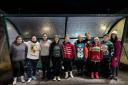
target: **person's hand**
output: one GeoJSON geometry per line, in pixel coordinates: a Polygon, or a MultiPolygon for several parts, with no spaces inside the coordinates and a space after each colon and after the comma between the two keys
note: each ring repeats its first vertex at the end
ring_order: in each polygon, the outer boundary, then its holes
{"type": "Polygon", "coordinates": [[[62,66],[63,71],[64,70],[64,66],[62,66]]]}
{"type": "Polygon", "coordinates": [[[115,56],[114,60],[117,61],[117,58],[115,56]]]}

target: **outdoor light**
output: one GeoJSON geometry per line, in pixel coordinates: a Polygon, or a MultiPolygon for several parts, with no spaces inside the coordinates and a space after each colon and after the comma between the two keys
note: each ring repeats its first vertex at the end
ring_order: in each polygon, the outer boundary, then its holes
{"type": "Polygon", "coordinates": [[[107,28],[105,24],[101,24],[100,30],[101,29],[103,31],[107,30],[105,29],[107,28]]]}

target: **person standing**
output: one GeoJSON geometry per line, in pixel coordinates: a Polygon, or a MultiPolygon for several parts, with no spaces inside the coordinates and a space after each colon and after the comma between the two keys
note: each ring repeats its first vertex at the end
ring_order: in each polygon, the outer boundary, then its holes
{"type": "Polygon", "coordinates": [[[79,76],[80,74],[82,76],[83,75],[83,71],[85,63],[88,57],[88,48],[87,48],[85,43],[84,43],[82,39],[82,35],[80,34],[78,35],[78,39],[75,43],[76,53],[75,63],[77,68],[77,72],[79,76]]]}
{"type": "Polygon", "coordinates": [[[61,80],[60,77],[61,68],[62,64],[63,54],[62,44],[61,44],[59,39],[59,35],[55,35],[54,38],[54,39],[50,46],[50,57],[52,61],[53,67],[53,76],[54,76],[53,80],[55,81],[56,80],[60,81],[61,80]]]}
{"type": "MultiPolygon", "coordinates": [[[[90,44],[93,44],[94,42],[94,41],[93,37],[92,37],[90,32],[86,32],[85,34],[85,38],[84,42],[86,46],[88,49],[89,51],[90,47],[90,44]]],[[[87,76],[90,76],[91,72],[90,74],[91,70],[91,67],[90,69],[91,65],[91,60],[89,55],[86,61],[86,65],[85,63],[86,70],[85,68],[87,76]]]]}
{"type": "Polygon", "coordinates": [[[67,79],[69,76],[69,74],[72,79],[74,77],[72,72],[72,68],[73,64],[72,66],[73,62],[74,58],[75,59],[76,55],[75,51],[76,53],[75,46],[69,42],[70,39],[68,35],[67,34],[64,38],[63,46],[64,56],[63,61],[65,72],[65,78],[67,79]]]}
{"type": "Polygon", "coordinates": [[[103,50],[103,58],[101,62],[101,75],[106,78],[109,78],[110,76],[110,69],[111,59],[114,53],[114,48],[113,44],[109,39],[109,35],[107,34],[106,33],[103,37],[103,41],[101,41],[102,46],[103,50]]]}
{"type": "Polygon", "coordinates": [[[28,82],[27,80],[28,83],[31,82],[32,79],[36,80],[36,76],[35,78],[37,65],[39,58],[39,54],[41,47],[40,49],[40,45],[38,41],[37,42],[37,38],[34,34],[31,39],[32,40],[24,43],[28,46],[27,63],[26,61],[27,66],[27,70],[28,82]]]}
{"type": "Polygon", "coordinates": [[[24,77],[24,70],[25,72],[24,66],[24,62],[27,55],[27,50],[28,52],[26,44],[23,43],[23,38],[21,36],[17,36],[15,40],[12,44],[10,50],[10,56],[11,62],[13,73],[13,85],[16,85],[17,81],[17,78],[20,77],[21,77],[21,82],[25,83],[23,82],[25,82],[24,77]]]}
{"type": "Polygon", "coordinates": [[[43,75],[42,79],[46,79],[44,78],[49,79],[50,79],[50,60],[49,53],[49,49],[51,42],[48,38],[47,33],[43,33],[42,36],[42,40],[40,41],[41,51],[40,55],[41,57],[42,67],[43,75]]]}
{"type": "Polygon", "coordinates": [[[114,54],[112,58],[111,65],[112,74],[111,72],[111,78],[117,80],[117,76],[118,72],[117,73],[119,66],[121,55],[121,42],[118,38],[117,35],[117,31],[113,31],[111,35],[111,38],[110,39],[114,46],[114,54]]]}
{"type": "Polygon", "coordinates": [[[100,43],[100,41],[98,37],[95,37],[94,40],[94,44],[91,44],[90,47],[89,52],[91,63],[91,78],[94,78],[94,76],[97,80],[99,77],[99,72],[101,61],[103,57],[102,47],[100,43]]]}

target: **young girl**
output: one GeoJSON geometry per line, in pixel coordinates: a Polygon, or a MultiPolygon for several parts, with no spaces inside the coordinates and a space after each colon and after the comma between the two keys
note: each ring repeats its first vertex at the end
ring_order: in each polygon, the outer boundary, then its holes
{"type": "Polygon", "coordinates": [[[117,31],[113,31],[111,35],[111,39],[110,39],[114,46],[114,54],[112,58],[111,65],[112,74],[111,72],[111,78],[117,80],[117,72],[119,65],[121,54],[121,42],[118,38],[117,35],[117,31]]]}
{"type": "Polygon", "coordinates": [[[91,78],[94,78],[94,76],[97,80],[99,77],[99,72],[98,72],[100,67],[100,63],[103,55],[102,48],[98,37],[95,37],[94,40],[94,44],[91,44],[90,47],[89,55],[91,60],[91,78]]]}
{"type": "Polygon", "coordinates": [[[65,78],[68,78],[69,76],[68,71],[70,73],[70,77],[73,78],[74,77],[72,71],[72,62],[76,55],[75,56],[76,52],[75,54],[76,50],[75,52],[75,46],[69,42],[69,37],[67,34],[64,39],[63,45],[64,57],[63,63],[64,63],[65,74],[65,78]]]}
{"type": "Polygon", "coordinates": [[[17,77],[21,76],[21,82],[25,82],[24,78],[23,74],[24,76],[24,62],[27,55],[27,47],[23,42],[23,40],[21,36],[17,36],[15,40],[12,44],[10,50],[11,48],[10,55],[11,61],[13,73],[13,78],[14,76],[13,81],[13,85],[16,85],[17,81],[17,77]]]}
{"type": "Polygon", "coordinates": [[[86,59],[87,61],[88,53],[88,48],[87,48],[85,43],[84,43],[82,39],[82,35],[80,34],[78,35],[78,39],[75,43],[76,53],[75,63],[77,68],[78,75],[81,75],[82,77],[83,73],[83,69],[86,59]]]}
{"type": "Polygon", "coordinates": [[[53,66],[53,70],[54,74],[53,72],[54,77],[53,80],[55,81],[56,80],[60,81],[60,76],[61,64],[63,56],[63,51],[61,43],[60,45],[59,36],[57,35],[54,36],[54,40],[51,44],[50,49],[50,57],[52,61],[53,66]]]}
{"type": "Polygon", "coordinates": [[[27,65],[27,70],[28,82],[27,80],[28,83],[31,82],[32,79],[36,80],[34,79],[36,79],[35,74],[36,76],[36,69],[39,58],[40,45],[38,41],[37,40],[36,36],[32,36],[32,37],[31,41],[25,42],[28,47],[28,48],[27,63],[26,61],[27,65]]]}

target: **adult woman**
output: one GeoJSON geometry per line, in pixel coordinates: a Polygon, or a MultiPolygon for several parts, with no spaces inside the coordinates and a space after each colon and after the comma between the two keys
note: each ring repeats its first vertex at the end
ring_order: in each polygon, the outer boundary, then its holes
{"type": "Polygon", "coordinates": [[[76,53],[75,63],[77,68],[77,72],[79,76],[80,74],[82,77],[83,73],[83,69],[86,59],[87,61],[88,55],[88,48],[87,48],[85,43],[84,43],[82,39],[82,35],[80,34],[78,35],[78,39],[75,43],[76,53]]]}
{"type": "Polygon", "coordinates": [[[41,53],[40,53],[42,65],[43,75],[42,79],[46,79],[44,78],[50,79],[50,60],[49,53],[49,49],[51,42],[52,41],[48,40],[48,38],[47,33],[43,33],[42,36],[42,40],[40,42],[41,49],[41,53]]]}
{"type": "Polygon", "coordinates": [[[66,35],[64,39],[63,45],[64,57],[63,64],[64,62],[65,76],[66,80],[69,76],[70,74],[71,79],[72,78],[74,77],[72,72],[72,68],[73,64],[72,66],[73,62],[72,64],[74,58],[76,57],[76,52],[75,54],[76,50],[75,52],[75,46],[69,42],[70,39],[68,35],[66,35]],[[69,71],[69,74],[68,73],[69,71]]]}
{"type": "Polygon", "coordinates": [[[21,36],[17,36],[15,40],[12,44],[10,50],[11,48],[10,55],[11,61],[13,73],[13,78],[14,76],[13,81],[13,85],[16,85],[17,81],[17,77],[20,77],[21,75],[21,82],[25,82],[24,77],[24,61],[27,55],[27,47],[23,42],[23,40],[21,36]]]}
{"type": "Polygon", "coordinates": [[[35,80],[36,79],[35,74],[36,76],[36,69],[39,58],[40,45],[38,41],[37,40],[37,39],[35,35],[33,35],[31,41],[25,42],[28,47],[28,48],[27,63],[26,61],[27,65],[27,70],[28,82],[27,80],[28,84],[33,78],[35,80]]]}
{"type": "Polygon", "coordinates": [[[53,76],[54,76],[53,80],[56,80],[60,81],[60,76],[61,64],[63,56],[63,51],[61,43],[60,45],[59,36],[57,35],[54,36],[54,40],[51,44],[50,49],[50,57],[52,61],[53,67],[53,76]]]}
{"type": "Polygon", "coordinates": [[[121,42],[118,38],[117,35],[117,31],[113,31],[111,35],[111,39],[110,39],[114,46],[114,54],[112,58],[111,65],[112,74],[111,72],[111,78],[117,80],[116,76],[117,78],[117,69],[119,66],[120,59],[121,55],[121,42]]]}

